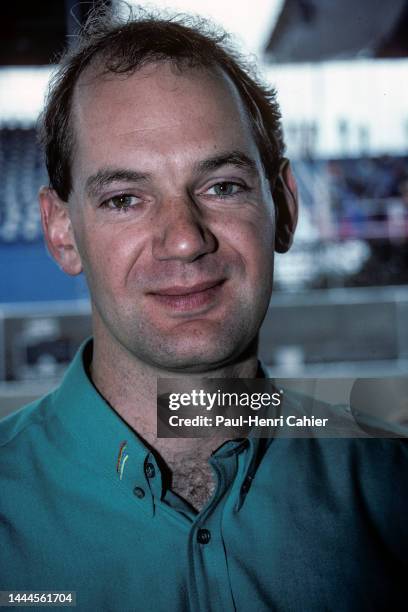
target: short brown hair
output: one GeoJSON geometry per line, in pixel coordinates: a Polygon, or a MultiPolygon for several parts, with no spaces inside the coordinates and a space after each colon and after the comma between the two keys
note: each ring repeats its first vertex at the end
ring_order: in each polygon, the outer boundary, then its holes
{"type": "Polygon", "coordinates": [[[40,118],[40,138],[45,150],[46,162],[51,186],[63,201],[67,201],[71,191],[71,163],[74,141],[71,119],[72,100],[75,86],[82,72],[96,60],[101,61],[105,72],[121,74],[131,74],[150,62],[169,61],[181,69],[192,67],[220,67],[231,79],[237,88],[248,114],[266,173],[272,180],[277,175],[284,149],[279,109],[274,88],[264,85],[257,77],[254,69],[232,46],[228,34],[203,19],[178,14],[169,18],[140,8],[130,9],[127,20],[106,7],[93,12],[74,43],[62,57],[57,71],[51,81],[44,111],[40,118]]]}

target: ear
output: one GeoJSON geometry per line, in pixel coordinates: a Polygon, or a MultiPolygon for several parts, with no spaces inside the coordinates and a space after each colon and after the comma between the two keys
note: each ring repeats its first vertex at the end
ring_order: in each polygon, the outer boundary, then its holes
{"type": "Polygon", "coordinates": [[[275,206],[276,229],[275,230],[275,251],[279,253],[284,253],[288,251],[292,244],[298,218],[298,195],[296,181],[291,169],[290,162],[285,157],[282,161],[272,194],[275,206]]]}
{"type": "Polygon", "coordinates": [[[49,252],[61,268],[69,275],[76,275],[82,272],[82,265],[80,256],[76,245],[67,203],[61,200],[53,189],[46,187],[41,187],[39,194],[41,216],[44,235],[49,252]]]}

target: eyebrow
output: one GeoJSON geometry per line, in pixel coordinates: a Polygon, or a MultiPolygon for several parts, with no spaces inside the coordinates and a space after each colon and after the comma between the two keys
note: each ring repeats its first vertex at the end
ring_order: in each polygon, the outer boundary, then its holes
{"type": "Polygon", "coordinates": [[[85,185],[85,190],[89,196],[97,196],[103,188],[115,182],[137,182],[146,180],[151,176],[148,174],[128,169],[104,168],[87,178],[85,185]]]}
{"type": "MultiPolygon", "coordinates": [[[[151,178],[151,174],[132,170],[131,169],[111,168],[102,168],[94,174],[88,177],[85,184],[86,193],[91,197],[96,197],[100,192],[104,188],[115,182],[129,182],[133,183],[147,180],[151,178]]],[[[226,165],[231,165],[236,167],[243,168],[254,174],[258,172],[256,161],[244,153],[239,151],[231,151],[214,156],[197,162],[194,166],[195,173],[200,174],[218,169],[226,165]]]]}
{"type": "Polygon", "coordinates": [[[241,151],[232,151],[230,152],[223,153],[198,162],[195,166],[196,173],[203,173],[208,171],[215,170],[225,165],[230,165],[246,169],[253,173],[258,173],[258,169],[256,161],[241,151]]]}

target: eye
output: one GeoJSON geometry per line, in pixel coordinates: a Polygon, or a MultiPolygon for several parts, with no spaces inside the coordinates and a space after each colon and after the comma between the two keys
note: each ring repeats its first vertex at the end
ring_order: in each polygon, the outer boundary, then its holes
{"type": "Polygon", "coordinates": [[[101,206],[108,209],[115,210],[126,211],[137,206],[140,202],[140,198],[130,194],[119,194],[121,195],[114,196],[102,202],[101,206]]]}
{"type": "Polygon", "coordinates": [[[247,190],[246,186],[233,182],[224,181],[215,184],[210,187],[205,193],[207,195],[213,195],[219,198],[225,198],[234,196],[243,191],[247,190]]]}

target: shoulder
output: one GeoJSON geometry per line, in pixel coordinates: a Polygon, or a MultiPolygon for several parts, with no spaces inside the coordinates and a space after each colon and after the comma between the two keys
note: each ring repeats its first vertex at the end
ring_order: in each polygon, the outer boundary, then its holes
{"type": "Polygon", "coordinates": [[[83,343],[66,372],[58,387],[48,394],[25,406],[0,421],[0,458],[11,448],[30,442],[33,448],[41,446],[48,434],[48,438],[55,437],[57,433],[61,435],[61,427],[56,427],[61,420],[63,412],[71,407],[71,403],[76,401],[81,402],[84,397],[88,397],[93,392],[89,390],[90,385],[85,373],[83,363],[83,353],[87,347],[91,348],[91,344],[88,340],[83,343]]]}
{"type": "Polygon", "coordinates": [[[53,392],[21,408],[15,412],[0,420],[0,459],[7,454],[8,449],[15,449],[16,445],[23,444],[31,438],[35,437],[39,427],[43,428],[53,412],[53,398],[54,394],[53,392]]]}
{"type": "Polygon", "coordinates": [[[284,415],[296,415],[291,418],[291,425],[298,421],[301,427],[289,426],[278,431],[279,441],[287,460],[295,463],[303,469],[307,466],[309,471],[336,481],[342,480],[349,483],[355,479],[369,488],[386,488],[390,485],[404,487],[406,497],[408,493],[408,437],[399,437],[388,430],[372,429],[365,428],[356,420],[349,406],[329,404],[299,393],[285,391],[286,399],[282,410],[284,415]],[[321,420],[327,419],[327,425],[323,427],[314,425],[312,418],[321,420]]]}

